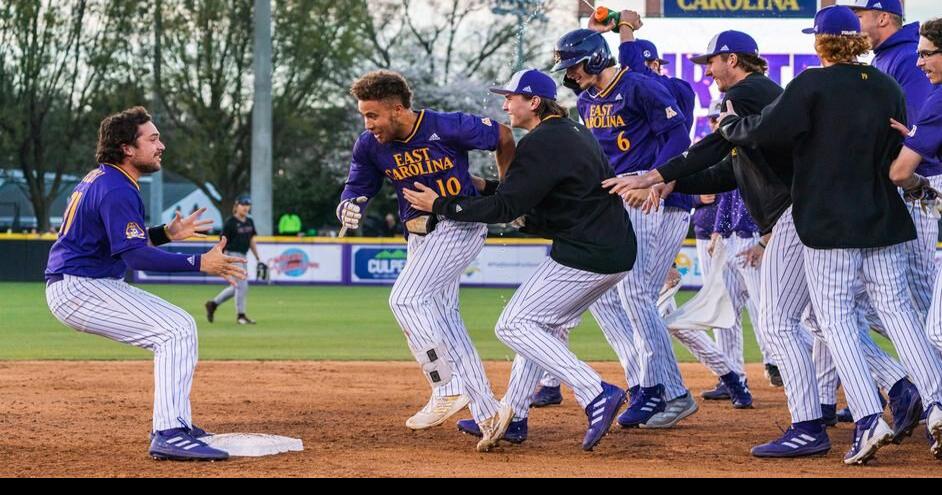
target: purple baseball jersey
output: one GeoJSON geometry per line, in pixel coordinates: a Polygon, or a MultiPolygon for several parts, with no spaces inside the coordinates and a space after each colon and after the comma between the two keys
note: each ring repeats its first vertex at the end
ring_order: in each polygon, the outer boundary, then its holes
{"type": "MultiPolygon", "coordinates": [[[[662,164],[656,162],[662,141],[660,136],[678,125],[683,130],[685,123],[684,117],[673,97],[660,82],[623,68],[617,74],[608,87],[599,92],[589,89],[581,93],[577,105],[580,116],[599,142],[617,175],[653,169],[662,164]]],[[[665,206],[689,209],[693,206],[690,196],[673,194],[665,200],[665,206]]]]}
{"type": "Polygon", "coordinates": [[[919,154],[925,159],[942,161],[942,91],[937,84],[923,106],[918,122],[912,127],[912,131],[905,141],[906,146],[919,154]]]}
{"type": "Polygon", "coordinates": [[[499,124],[488,118],[462,113],[443,113],[423,109],[418,115],[414,128],[407,139],[380,144],[370,132],[363,132],[354,146],[350,169],[341,200],[345,200],[363,196],[371,198],[378,194],[385,177],[395,185],[398,198],[400,218],[403,222],[424,214],[412,208],[402,195],[402,188],[413,188],[413,183],[418,182],[433,189],[441,196],[478,196],[469,171],[468,150],[493,150],[497,149],[499,138],[499,124]]]}
{"type": "Polygon", "coordinates": [[[68,202],[57,242],[51,248],[45,273],[47,277],[64,274],[89,278],[122,278],[127,268],[120,256],[127,251],[148,246],[148,235],[144,223],[145,210],[138,183],[117,166],[102,164],[86,175],[75,188],[68,202]]]}
{"type": "Polygon", "coordinates": [[[758,232],[758,228],[746,209],[741,195],[738,189],[717,195],[717,210],[714,228],[714,232],[721,234],[725,238],[730,236],[734,233],[741,237],[748,237],[758,232]]]}
{"type": "Polygon", "coordinates": [[[714,230],[717,208],[717,202],[709,204],[695,207],[692,217],[692,221],[694,229],[695,238],[702,240],[709,240],[714,230]]]}

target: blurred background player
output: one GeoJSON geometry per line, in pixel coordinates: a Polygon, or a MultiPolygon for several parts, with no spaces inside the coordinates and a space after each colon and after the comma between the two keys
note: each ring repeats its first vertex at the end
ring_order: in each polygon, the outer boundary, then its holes
{"type": "Polygon", "coordinates": [[[147,229],[143,228],[145,212],[138,179],[161,169],[161,156],[165,149],[157,129],[144,107],[135,107],[106,118],[101,122],[96,156],[100,165],[85,176],[71,195],[57,240],[50,251],[45,276],[47,281],[46,296],[49,309],[58,320],[73,329],[150,350],[154,353],[154,403],[150,455],[159,459],[188,460],[222,460],[228,458],[228,453],[210,447],[200,439],[206,433],[192,424],[190,394],[198,353],[196,322],[187,312],[149,293],[128,284],[122,279],[128,269],[167,272],[201,272],[224,277],[231,282],[246,278],[241,259],[223,254],[225,237],[204,255],[171,254],[154,247],[175,240],[182,240],[208,230],[213,221],[198,219],[204,210],[198,210],[183,220],[178,212],[170,224],[147,229]]]}
{"type": "Polygon", "coordinates": [[[504,419],[504,408],[494,396],[480,359],[461,317],[458,298],[460,277],[483,248],[487,234],[486,224],[449,221],[413,208],[403,196],[403,189],[420,182],[446,197],[478,196],[478,192],[469,170],[468,152],[472,150],[495,151],[499,175],[503,177],[513,157],[515,146],[511,129],[487,118],[463,113],[446,113],[412,109],[412,92],[406,80],[398,73],[380,70],[368,73],[353,83],[351,93],[355,98],[366,129],[354,144],[349,174],[337,210],[337,217],[346,228],[358,228],[367,202],[379,192],[386,178],[396,187],[399,203],[399,214],[408,236],[408,259],[392,288],[389,303],[415,357],[433,390],[432,395],[425,407],[405,422],[409,429],[420,430],[437,426],[469,404],[475,420],[485,433],[477,449],[488,450],[499,438],[491,438],[504,419]]]}
{"type": "MultiPolygon", "coordinates": [[[[251,249],[258,263],[263,264],[257,250],[256,239],[257,233],[253,220],[248,216],[251,210],[251,197],[243,195],[238,198],[233,208],[233,215],[227,219],[224,225],[222,235],[228,240],[226,255],[247,259],[247,252],[251,249]]],[[[234,297],[237,316],[237,323],[241,325],[257,323],[246,315],[246,307],[249,284],[247,280],[239,280],[237,284],[228,286],[221,291],[214,299],[205,303],[207,319],[211,324],[214,320],[214,315],[219,306],[234,297]]]]}

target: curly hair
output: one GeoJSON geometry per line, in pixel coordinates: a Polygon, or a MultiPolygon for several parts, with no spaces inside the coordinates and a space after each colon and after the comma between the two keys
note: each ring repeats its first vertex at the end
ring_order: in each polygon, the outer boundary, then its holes
{"type": "Polygon", "coordinates": [[[96,158],[99,163],[120,164],[126,157],[122,145],[133,145],[138,137],[138,130],[140,125],[150,122],[152,117],[143,106],[136,106],[106,117],[100,124],[99,135],[96,152],[96,158]]]}
{"type": "Polygon", "coordinates": [[[866,35],[861,34],[859,35],[845,36],[831,35],[817,35],[815,38],[815,48],[818,55],[822,60],[826,60],[833,63],[840,63],[857,62],[859,57],[867,53],[871,50],[871,43],[869,39],[866,35]]]}
{"type": "Polygon", "coordinates": [[[370,101],[397,100],[406,108],[411,108],[413,95],[408,83],[404,77],[398,73],[386,70],[379,70],[367,73],[353,83],[350,92],[358,101],[370,101]]]}
{"type": "Polygon", "coordinates": [[[933,43],[937,49],[942,49],[942,18],[936,18],[931,20],[930,20],[923,24],[920,29],[920,35],[933,43]]]}

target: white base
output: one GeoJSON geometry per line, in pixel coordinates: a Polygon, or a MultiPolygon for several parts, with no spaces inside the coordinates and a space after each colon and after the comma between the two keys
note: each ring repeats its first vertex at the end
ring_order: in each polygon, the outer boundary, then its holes
{"type": "Polygon", "coordinates": [[[263,434],[229,433],[227,434],[215,434],[200,438],[210,446],[228,453],[233,457],[258,457],[274,455],[289,452],[298,452],[303,451],[303,444],[301,440],[282,436],[263,434]]]}

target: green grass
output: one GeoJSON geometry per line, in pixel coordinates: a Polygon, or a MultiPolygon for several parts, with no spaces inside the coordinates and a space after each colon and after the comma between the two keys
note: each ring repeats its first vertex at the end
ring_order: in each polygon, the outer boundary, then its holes
{"type": "MultiPolygon", "coordinates": [[[[412,360],[404,339],[388,307],[389,287],[311,287],[253,286],[249,295],[248,314],[259,322],[256,326],[237,326],[231,300],[217,312],[215,324],[205,321],[203,304],[220,290],[222,286],[143,285],[145,289],[181,307],[195,316],[199,325],[200,359],[208,360],[412,360]]],[[[43,285],[36,283],[1,283],[0,288],[0,360],[144,360],[152,358],[149,352],[74,331],[60,324],[46,308],[43,285]]],[[[510,360],[513,354],[494,337],[493,326],[513,290],[468,288],[461,291],[462,314],[479,351],[485,360],[510,360]]],[[[580,326],[572,331],[571,344],[577,355],[586,360],[616,360],[592,316],[586,314],[580,326]]],[[[761,360],[749,320],[745,317],[745,356],[750,363],[761,360]]],[[[682,361],[692,361],[690,354],[678,345],[674,347],[682,361]]],[[[677,302],[686,301],[693,293],[681,292],[677,302]]]]}

